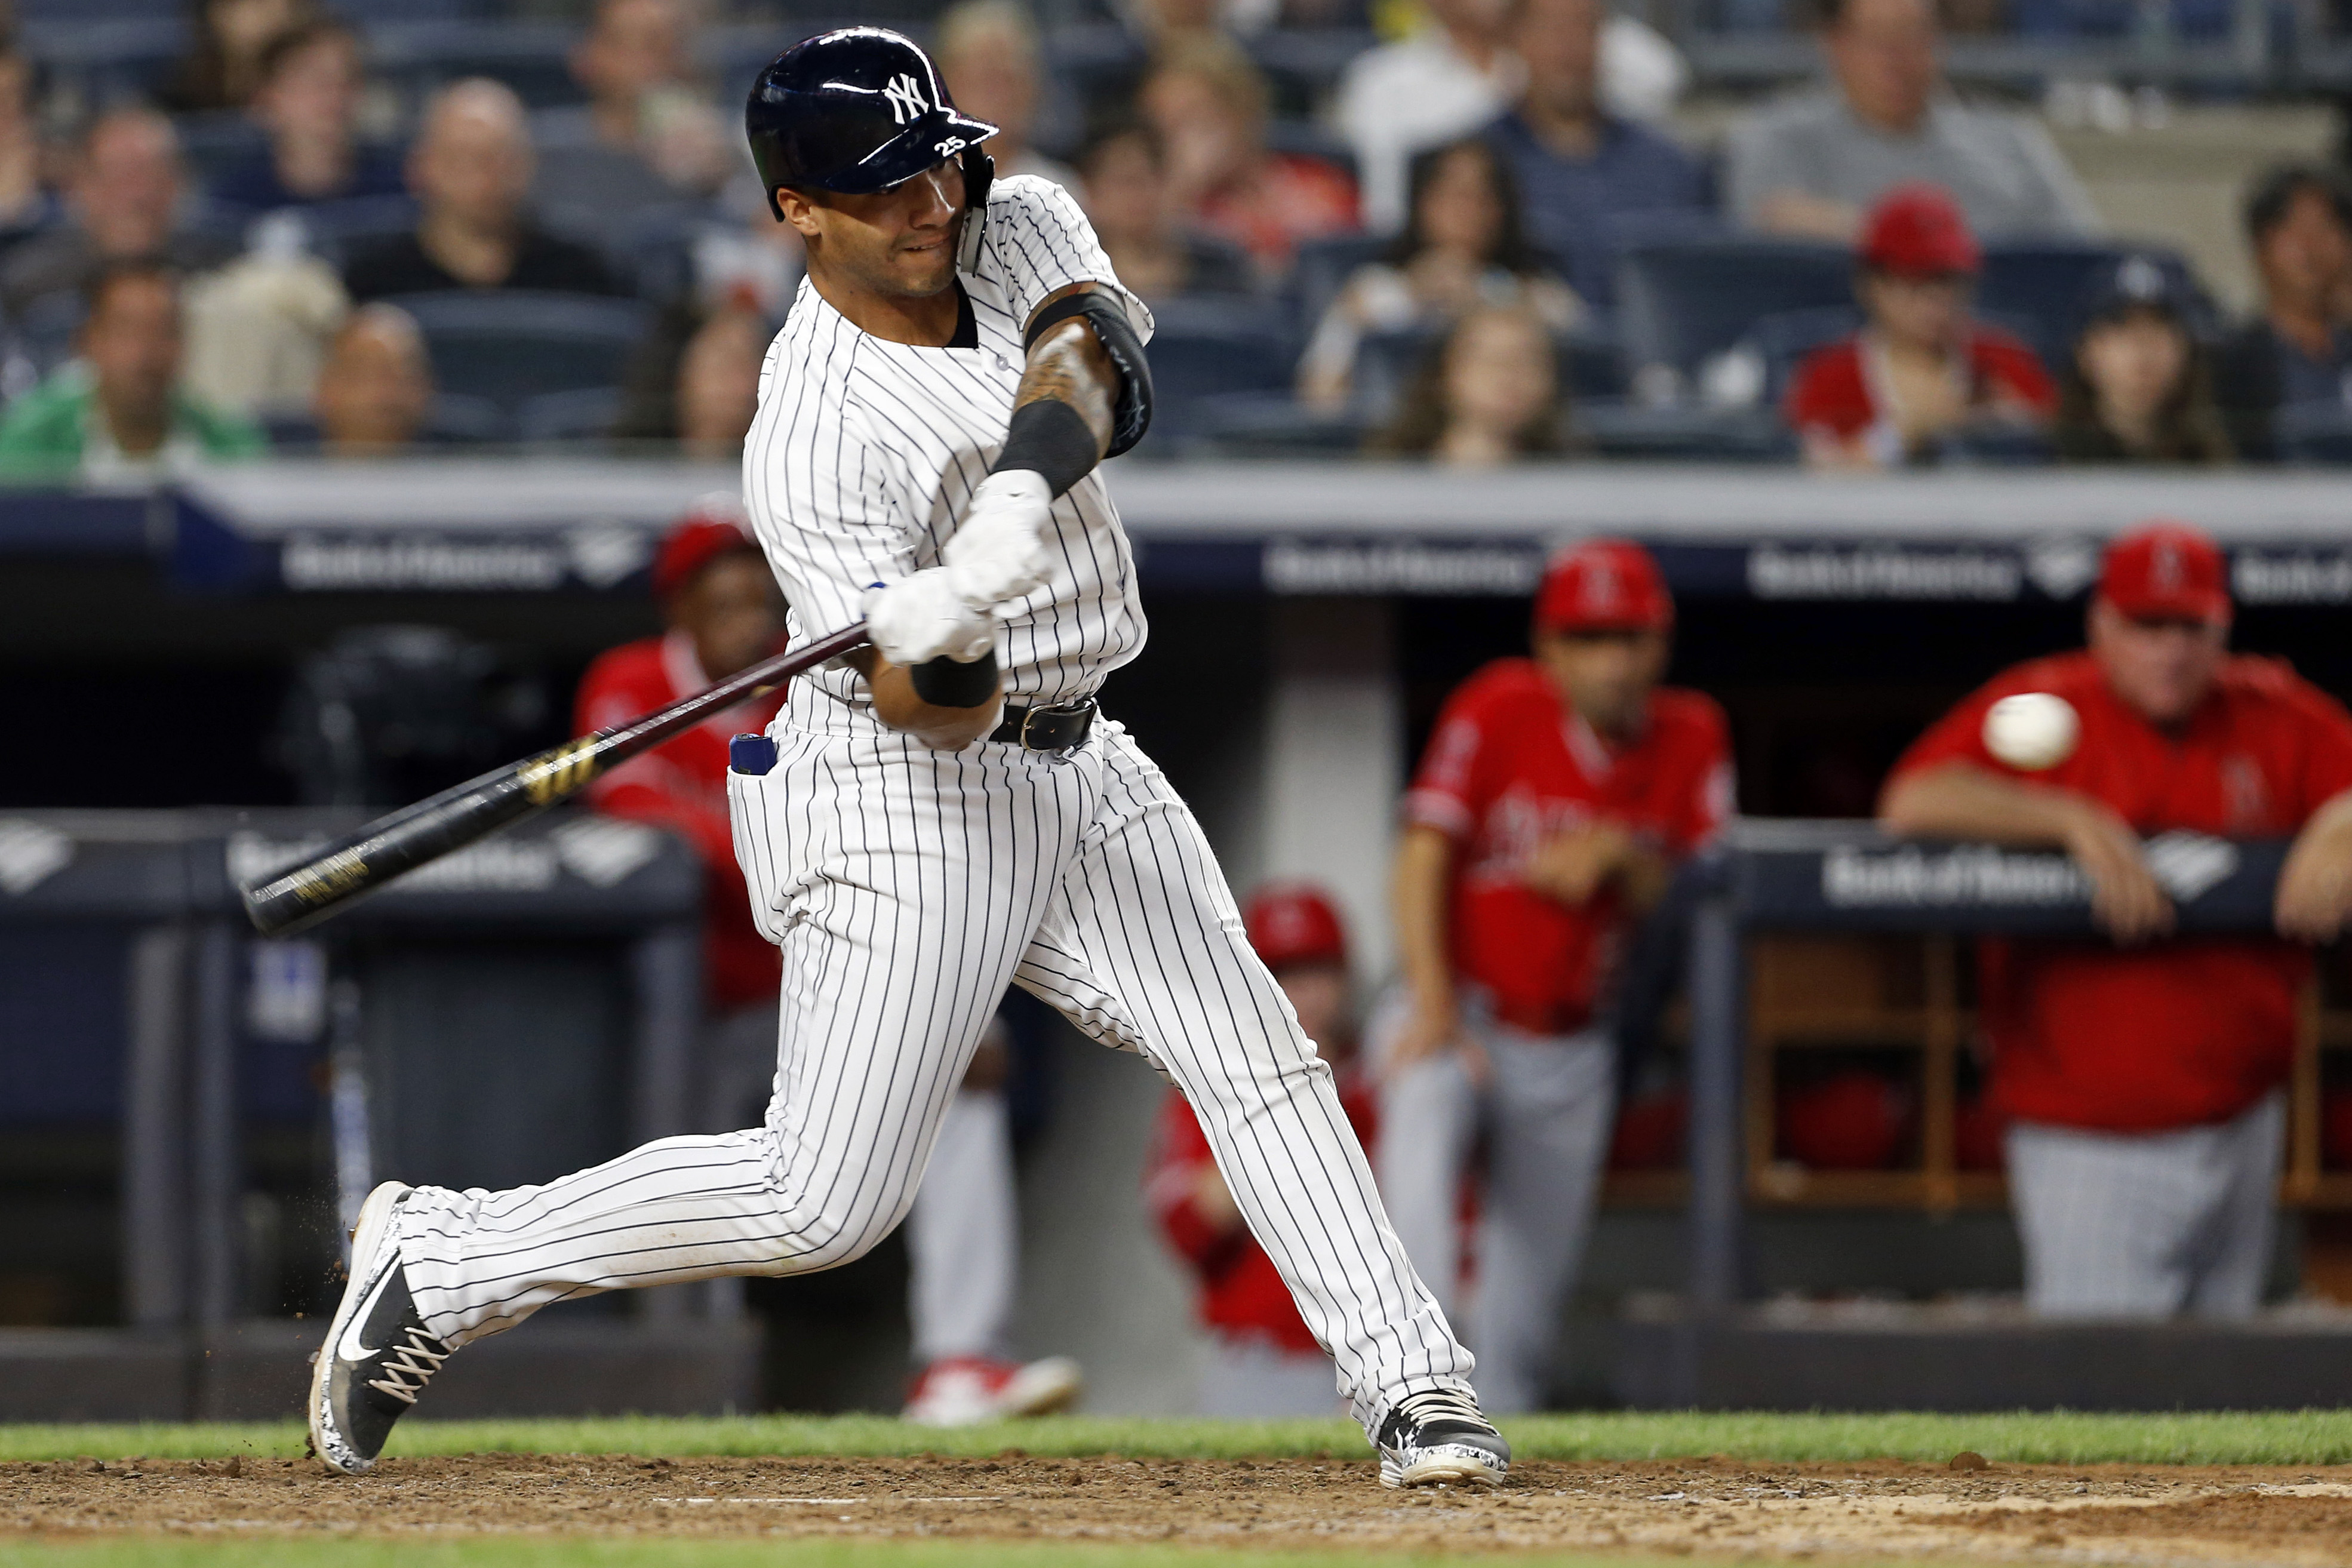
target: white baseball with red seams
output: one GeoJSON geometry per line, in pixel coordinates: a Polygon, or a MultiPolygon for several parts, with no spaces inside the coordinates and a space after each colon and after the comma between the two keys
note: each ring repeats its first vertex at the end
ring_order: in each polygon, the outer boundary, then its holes
{"type": "Polygon", "coordinates": [[[2080,714],[2064,698],[2050,692],[2026,692],[2005,697],[1990,705],[1983,722],[1983,741],[1988,751],[2000,762],[2027,772],[2045,771],[2062,764],[2072,755],[2080,739],[2080,714]]]}
{"type": "MultiPolygon", "coordinates": [[[[1198,1114],[1237,1202],[1335,1363],[1338,1387],[1403,1479],[1500,1479],[1507,1449],[1482,1459],[1460,1445],[1473,1363],[1397,1242],[1331,1081],[1279,989],[1251,950],[1215,859],[1187,806],[1118,724],[1098,721],[1083,745],[1052,753],[987,741],[959,753],[929,749],[877,721],[862,677],[839,668],[797,682],[771,731],[780,755],[771,773],[730,776],[735,839],[761,931],[784,954],[779,1067],[765,1126],[722,1136],[667,1139],[547,1185],[499,1193],[418,1188],[398,1210],[398,1242],[418,1311],[453,1346],[514,1325],[547,1302],[610,1289],[728,1275],[788,1275],[845,1264],[883,1238],[908,1210],[945,1109],[1008,983],[1041,996],[1097,1043],[1141,1056],[1181,1087],[1198,1114]]],[[[1084,217],[1058,186],[1015,176],[994,183],[981,234],[966,236],[958,275],[970,306],[970,344],[932,349],[884,341],[858,331],[806,282],[769,355],[744,466],[748,510],[804,638],[851,622],[868,587],[937,564],[1004,439],[1024,364],[1023,327],[1047,294],[1076,280],[1118,281],[1084,217]]],[[[1090,698],[1146,637],[1129,544],[1098,471],[1053,502],[1045,530],[1049,579],[1007,613],[997,648],[1010,702],[1045,705],[1090,698]]],[[[1139,334],[1150,331],[1150,312],[1119,289],[1139,334]]]]}

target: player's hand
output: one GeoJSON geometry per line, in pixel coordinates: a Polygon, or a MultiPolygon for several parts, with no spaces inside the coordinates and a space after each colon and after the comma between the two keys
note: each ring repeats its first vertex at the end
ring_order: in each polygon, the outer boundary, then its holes
{"type": "Polygon", "coordinates": [[[2147,867],[2139,839],[2115,811],[2086,799],[2072,817],[2064,837],[2064,847],[2091,880],[2094,921],[2121,945],[2134,945],[2169,932],[2174,925],[2174,910],[2170,900],[2147,867]]]}
{"type": "Polygon", "coordinates": [[[1229,1235],[1243,1225],[1244,1217],[1222,1173],[1213,1162],[1202,1166],[1196,1177],[1192,1196],[1197,1215],[1205,1226],[1222,1235],[1229,1235]]]}
{"type": "Polygon", "coordinates": [[[1596,820],[1573,830],[1550,836],[1538,846],[1523,869],[1522,879],[1533,889],[1565,905],[1579,906],[1590,900],[1624,866],[1635,842],[1622,825],[1596,820]]]}
{"type": "Polygon", "coordinates": [[[1391,1039],[1381,1063],[1382,1075],[1396,1075],[1428,1058],[1462,1047],[1465,1043],[1457,1007],[1451,995],[1433,997],[1416,993],[1404,1019],[1391,1039]]]}
{"type": "Polygon", "coordinates": [[[985,606],[973,606],[956,587],[946,568],[933,567],[866,592],[865,605],[867,634],[871,645],[893,664],[909,668],[943,656],[967,663],[981,658],[994,647],[995,621],[985,606]]]}
{"type": "Polygon", "coordinates": [[[974,490],[959,530],[941,550],[941,560],[959,594],[975,609],[992,610],[1029,595],[1047,582],[1051,563],[1043,539],[1052,500],[1045,477],[1030,469],[1011,469],[990,474],[974,490]]]}
{"type": "Polygon", "coordinates": [[[2352,911],[2352,845],[2345,829],[2329,825],[2335,830],[2307,831],[2297,837],[2282,869],[2274,898],[2274,923],[2280,933],[2291,940],[2316,943],[2330,942],[2344,932],[2352,911]]]}

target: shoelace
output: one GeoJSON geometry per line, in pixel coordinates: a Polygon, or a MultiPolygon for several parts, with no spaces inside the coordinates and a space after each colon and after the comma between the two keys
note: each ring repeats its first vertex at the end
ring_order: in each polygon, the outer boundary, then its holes
{"type": "Polygon", "coordinates": [[[1472,1395],[1452,1390],[1437,1389],[1408,1395],[1399,1401],[1396,1410],[1417,1426],[1437,1419],[1459,1419],[1488,1430],[1494,1429],[1472,1395]]]}
{"type": "Polygon", "coordinates": [[[414,1325],[405,1331],[409,1342],[392,1350],[381,1365],[382,1377],[369,1380],[366,1385],[414,1405],[420,1392],[453,1352],[446,1349],[436,1350],[432,1347],[442,1342],[414,1325]]]}

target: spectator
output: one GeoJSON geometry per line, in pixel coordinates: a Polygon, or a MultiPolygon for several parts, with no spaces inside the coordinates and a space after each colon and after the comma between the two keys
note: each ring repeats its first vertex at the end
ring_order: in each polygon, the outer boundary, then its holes
{"type": "Polygon", "coordinates": [[[1299,396],[1312,406],[1337,409],[1349,401],[1357,353],[1365,333],[1443,328],[1475,304],[1526,310],[1556,331],[1572,325],[1584,313],[1578,299],[1549,272],[1526,238],[1512,178],[1492,145],[1470,139],[1422,155],[1415,163],[1409,222],[1381,259],[1357,268],[1330,304],[1304,353],[1299,369],[1299,396]]]}
{"type": "Polygon", "coordinates": [[[1727,206],[1739,223],[1769,232],[1851,242],[1865,212],[1893,187],[1923,181],[1950,191],[1978,231],[1994,235],[2084,235],[2096,228],[2096,216],[2080,184],[2040,126],[2012,116],[1963,105],[1951,96],[1942,76],[1933,0],[1822,0],[1822,42],[1834,86],[1755,111],[1733,127],[1727,141],[1727,206]]]}
{"type": "Polygon", "coordinates": [[[999,174],[1034,174],[1075,190],[1077,175],[1066,166],[1036,152],[1030,141],[1037,112],[1043,73],[1038,36],[1028,10],[1016,0],[964,0],[943,14],[938,22],[936,61],[950,95],[961,112],[1000,127],[986,145],[999,174]]]}
{"type": "Polygon", "coordinates": [[[1985,426],[2014,426],[2044,421],[2054,410],[2055,392],[2035,353],[2020,339],[1973,321],[1968,307],[1982,256],[1958,207],[1941,190],[1915,184],[1892,191],[1874,210],[1861,242],[1856,288],[1867,321],[1860,334],[1815,351],[1801,363],[1788,390],[1784,412],[1811,466],[1829,469],[1884,468],[1932,457],[1939,440],[1985,426]]]}
{"type": "Polygon", "coordinates": [[[258,211],[357,197],[398,195],[404,189],[399,160],[389,150],[361,144],[356,132],[364,80],[361,46],[356,35],[339,22],[322,20],[304,24],[273,39],[260,58],[259,83],[252,98],[251,115],[269,132],[270,147],[247,162],[226,170],[212,182],[211,195],[223,205],[258,211]]]}
{"type": "Polygon", "coordinates": [[[1148,124],[1134,121],[1109,131],[1094,141],[1080,156],[1081,186],[1086,212],[1121,283],[1152,304],[1183,294],[1247,294],[1257,285],[1250,259],[1237,246],[1193,229],[1171,199],[1164,146],[1148,124]]]}
{"type": "Polygon", "coordinates": [[[761,371],[772,334],[768,322],[753,310],[740,302],[712,313],[688,342],[678,364],[676,397],[679,439],[687,455],[698,460],[740,462],[743,442],[756,414],[761,371]]]}
{"type": "Polygon", "coordinates": [[[529,219],[523,207],[533,164],[521,104],[509,88],[476,78],[446,88],[432,100],[407,163],[407,183],[420,203],[420,222],[414,233],[380,242],[352,256],[343,278],[352,298],[360,303],[391,295],[459,289],[518,289],[604,294],[619,292],[605,265],[592,249],[548,235],[529,219]]]}
{"type": "Polygon", "coordinates": [[[2053,437],[2061,458],[2074,462],[2228,463],[2233,455],[2214,396],[2203,350],[2189,330],[2184,301],[2163,267],[2147,257],[2132,256],[2120,262],[2096,283],[2063,383],[2053,437]]]}
{"type": "Polygon", "coordinates": [[[2271,171],[2255,187],[2246,205],[2245,225],[2263,292],[2263,312],[2220,346],[2216,369],[2217,395],[2242,452],[2268,460],[2277,456],[2272,418],[2284,406],[2352,408],[2352,330],[2341,318],[2345,291],[2352,286],[2352,190],[2335,172],[2313,165],[2291,164],[2271,171]]]}
{"type": "MultiPolygon", "coordinates": [[[[1200,1382],[1199,1414],[1215,1417],[1262,1418],[1333,1415],[1338,1409],[1335,1369],[1307,1330],[1272,1261],[1250,1234],[1190,1104],[1172,1088],[1164,1098],[1145,1173],[1146,1197],[1167,1241],[1197,1278],[1197,1311],[1211,1341],[1200,1382]]],[[[1359,1064],[1346,937],[1339,915],[1325,894],[1309,885],[1264,888],[1251,899],[1244,915],[1248,938],[1297,1013],[1300,1026],[1334,1074],[1342,1107],[1358,1140],[1369,1151],[1374,1147],[1375,1103],[1359,1064]]]]}
{"type": "Polygon", "coordinates": [[[1472,132],[1493,118],[1517,91],[1524,76],[1505,38],[1512,0],[1427,0],[1424,25],[1409,37],[1369,49],[1350,61],[1339,81],[1336,111],[1339,125],[1354,147],[1362,190],[1365,225],[1378,233],[1394,230],[1407,220],[1409,164],[1417,153],[1472,132]]]}
{"type": "Polygon", "coordinates": [[[1577,294],[1594,309],[1606,311],[1613,302],[1617,249],[1612,231],[1617,219],[1633,214],[1706,211],[1711,200],[1706,174],[1698,162],[1668,137],[1606,109],[1600,71],[1607,53],[1607,8],[1601,0],[1521,0],[1511,34],[1526,73],[1526,85],[1516,104],[1486,132],[1516,176],[1532,237],[1561,265],[1577,294]]]}
{"type": "Polygon", "coordinates": [[[1276,19],[1282,7],[1279,0],[1114,0],[1110,7],[1136,42],[1146,53],[1156,53],[1194,39],[1250,36],[1261,31],[1276,19]]]}
{"type": "Polygon", "coordinates": [[[1611,1137],[1616,1046],[1597,1015],[1633,925],[1664,896],[1677,863],[1709,839],[1731,809],[1730,767],[1725,716],[1707,697],[1659,686],[1670,652],[1673,603],[1651,557],[1631,543],[1590,540],[1554,559],[1535,602],[1532,658],[1502,659],[1481,669],[1448,700],[1407,800],[1392,886],[1407,1006],[1378,1061],[1383,1081],[1379,1183],[1406,1251],[1452,1317],[1458,1267],[1458,1193],[1482,1126],[1488,1148],[1477,1258],[1479,1289],[1469,1318],[1483,1405],[1507,1413],[1539,1408],[1611,1137]]]}
{"type": "Polygon", "coordinates": [[[428,413],[434,393],[429,358],[415,321],[396,306],[377,301],[351,312],[332,340],[316,387],[314,406],[323,450],[336,457],[368,458],[396,456],[414,447],[428,413]]]}
{"type": "Polygon", "coordinates": [[[1979,939],[1979,1019],[1991,1045],[1992,1100],[2009,1123],[2006,1162],[2025,1260],[2027,1307],[2042,1317],[2248,1316],[2257,1307],[2267,1271],[2300,989],[2312,974],[2307,944],[2336,939],[2352,904],[2352,715],[2277,660],[2230,656],[2226,563],[2210,538],[2179,523],[2153,523],[2112,542],[2088,616],[2088,650],[2032,660],[1999,675],[1929,730],[1899,762],[1882,798],[1880,820],[1893,833],[2066,849],[2090,882],[2093,918],[2110,941],[1979,939]],[[2173,936],[2174,906],[2144,850],[2143,839],[2173,830],[2237,837],[2295,837],[2275,891],[2276,939],[2173,936]],[[2070,756],[2032,774],[1999,761],[1983,743],[1986,713],[1998,699],[2050,692],[2074,705],[2081,731],[2070,756]]]}
{"type": "Polygon", "coordinates": [[[1171,184],[1179,205],[1209,230],[1239,244],[1268,279],[1286,271],[1298,242],[1353,229],[1358,219],[1353,181],[1325,160],[1268,151],[1265,139],[1268,103],[1264,78],[1236,46],[1215,37],[1197,37],[1171,46],[1157,61],[1139,89],[1138,103],[1166,147],[1171,184]]]}
{"type": "Polygon", "coordinates": [[[688,89],[693,76],[687,17],[677,0],[597,0],[587,28],[570,54],[572,74],[590,100],[584,106],[543,110],[532,121],[538,168],[530,187],[534,207],[548,223],[568,232],[590,236],[615,231],[650,209],[674,203],[685,193],[656,166],[651,149],[656,122],[680,118],[673,99],[688,89]]]}
{"type": "Polygon", "coordinates": [[[11,45],[0,44],[0,252],[56,220],[58,205],[47,188],[43,145],[33,106],[35,68],[29,58],[11,45]]]}
{"type": "Polygon", "coordinates": [[[163,107],[175,113],[196,113],[245,109],[264,79],[264,57],[276,40],[315,18],[313,0],[190,0],[191,54],[158,98],[163,107]]]}
{"type": "Polygon", "coordinates": [[[103,264],[90,278],[77,345],[79,357],[12,404],[0,426],[0,468],[11,472],[109,480],[148,478],[210,461],[257,457],[265,445],[257,429],[187,395],[181,385],[182,320],[177,280],[167,268],[150,260],[103,264]]]}
{"type": "Polygon", "coordinates": [[[43,297],[78,295],[96,269],[113,262],[146,258],[163,259],[184,274],[197,273],[227,259],[235,248],[218,237],[181,224],[184,191],[178,140],[168,119],[148,109],[112,110],[89,124],[73,161],[67,183],[67,224],[21,244],[0,268],[0,308],[18,321],[43,297]]]}
{"type": "Polygon", "coordinates": [[[1547,323],[1525,308],[1480,306],[1464,314],[1427,358],[1391,426],[1375,440],[1374,449],[1400,456],[1423,457],[1443,464],[1475,468],[1566,453],[1570,444],[1558,392],[1556,351],[1547,323]]]}

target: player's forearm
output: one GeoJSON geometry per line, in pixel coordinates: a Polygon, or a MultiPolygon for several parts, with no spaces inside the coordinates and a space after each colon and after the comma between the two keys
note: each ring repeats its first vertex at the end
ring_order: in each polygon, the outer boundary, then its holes
{"type": "Polygon", "coordinates": [[[2081,829],[2085,813],[2097,808],[2084,797],[2065,790],[2028,787],[1966,762],[1955,762],[1908,774],[1888,784],[1880,803],[1879,824],[1896,836],[1975,840],[2024,847],[2067,847],[2081,829]]]}
{"type": "MultiPolygon", "coordinates": [[[[1049,401],[1062,403],[1076,414],[1095,440],[1094,458],[1097,461],[1108,452],[1112,437],[1119,377],[1110,358],[1084,317],[1055,322],[1029,349],[1015,400],[1015,420],[1026,406],[1049,401]]],[[[1047,303],[1066,294],[1093,289],[1087,283],[1048,297],[1047,303]]]]}
{"type": "Polygon", "coordinates": [[[1416,825],[1406,829],[1396,852],[1392,888],[1392,908],[1401,966],[1409,988],[1423,1004],[1450,1002],[1453,995],[1448,899],[1453,846],[1450,839],[1434,828],[1416,825]]]}
{"type": "Polygon", "coordinates": [[[993,682],[990,696],[974,707],[947,707],[926,701],[916,690],[911,671],[870,648],[862,651],[857,665],[867,680],[873,698],[875,714],[887,727],[908,734],[926,746],[940,750],[961,750],[982,740],[997,726],[1003,696],[1001,677],[993,682]]]}
{"type": "Polygon", "coordinates": [[[2321,856],[2336,862],[2352,862],[2352,790],[2329,798],[2308,820],[2295,837],[2291,852],[2321,856]]]}

